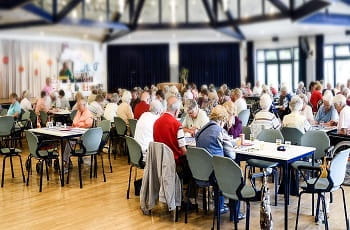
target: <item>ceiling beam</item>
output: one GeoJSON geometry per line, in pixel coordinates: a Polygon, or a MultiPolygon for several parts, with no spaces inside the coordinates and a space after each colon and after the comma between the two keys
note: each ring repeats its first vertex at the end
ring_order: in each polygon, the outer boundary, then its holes
{"type": "Polygon", "coordinates": [[[57,15],[57,17],[54,17],[54,22],[58,22],[60,21],[68,15],[77,5],[83,1],[84,0],[72,0],[68,3],[67,4],[57,15]]]}
{"type": "Polygon", "coordinates": [[[40,17],[45,20],[51,22],[53,21],[53,18],[51,14],[46,11],[42,8],[32,3],[29,3],[22,6],[22,9],[35,15],[40,17]]]}
{"type": "Polygon", "coordinates": [[[290,17],[281,13],[277,13],[275,14],[265,15],[253,16],[251,17],[234,19],[233,22],[237,24],[237,25],[241,25],[257,23],[261,23],[266,22],[283,19],[289,19],[290,17]]]}
{"type": "Polygon", "coordinates": [[[45,20],[32,20],[28,21],[18,22],[12,23],[0,24],[0,30],[13,29],[25,28],[30,27],[39,26],[43,26],[50,25],[48,24],[50,23],[45,20]]]}
{"type": "Polygon", "coordinates": [[[130,28],[133,30],[134,29],[137,27],[138,22],[141,12],[142,11],[145,0],[139,0],[138,5],[137,3],[136,9],[135,11],[132,19],[130,28]]]}
{"type": "Polygon", "coordinates": [[[301,6],[295,9],[292,13],[291,17],[292,21],[295,21],[300,20],[315,13],[320,10],[330,5],[330,2],[326,0],[312,0],[314,1],[309,1],[305,3],[301,6]]]}
{"type": "Polygon", "coordinates": [[[215,23],[216,25],[215,14],[210,7],[210,5],[208,1],[209,0],[202,0],[205,10],[210,21],[210,22],[214,27],[215,23]]]}
{"type": "Polygon", "coordinates": [[[16,7],[18,7],[23,4],[31,2],[33,0],[1,0],[0,3],[0,9],[12,9],[16,7]]]}
{"type": "Polygon", "coordinates": [[[346,26],[350,25],[350,15],[346,14],[335,14],[331,13],[327,14],[321,13],[317,13],[300,21],[301,23],[308,24],[318,24],[325,25],[342,26],[346,26]]]}
{"type": "Polygon", "coordinates": [[[59,23],[59,24],[70,25],[88,27],[94,27],[104,29],[126,30],[129,30],[129,28],[125,25],[121,23],[115,22],[107,22],[109,21],[103,22],[97,21],[89,19],[77,19],[63,18],[59,23]]]}
{"type": "Polygon", "coordinates": [[[290,13],[290,9],[280,0],[269,0],[269,2],[277,8],[278,8],[281,13],[289,15],[290,13]]]}
{"type": "Polygon", "coordinates": [[[127,30],[129,31],[124,30],[113,34],[109,34],[109,35],[101,41],[104,43],[106,43],[111,41],[122,37],[127,35],[133,31],[127,30]]]}
{"type": "MultiPolygon", "coordinates": [[[[225,32],[225,33],[236,38],[240,40],[245,40],[245,37],[243,33],[238,26],[236,22],[234,22],[234,18],[232,13],[231,13],[230,9],[228,9],[224,12],[226,16],[228,21],[231,22],[231,27],[232,25],[233,32],[230,31],[228,34],[226,29],[225,32]]],[[[223,9],[223,4],[222,0],[219,1],[219,2],[222,9],[223,9]]]]}
{"type": "Polygon", "coordinates": [[[179,23],[175,24],[171,23],[164,23],[160,24],[156,23],[144,23],[138,25],[137,30],[157,30],[176,29],[194,29],[209,28],[213,28],[211,24],[209,23],[179,23]]]}

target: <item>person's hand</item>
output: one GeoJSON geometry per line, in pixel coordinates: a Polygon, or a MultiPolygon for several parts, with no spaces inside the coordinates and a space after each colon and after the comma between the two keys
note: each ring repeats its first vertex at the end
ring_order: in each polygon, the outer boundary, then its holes
{"type": "Polygon", "coordinates": [[[336,126],[337,124],[337,122],[332,120],[329,122],[330,127],[331,126],[336,126]]]}

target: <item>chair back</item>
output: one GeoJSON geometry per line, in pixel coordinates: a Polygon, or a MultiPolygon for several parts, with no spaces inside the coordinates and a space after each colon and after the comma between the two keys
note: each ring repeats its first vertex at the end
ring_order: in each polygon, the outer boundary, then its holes
{"type": "Polygon", "coordinates": [[[83,146],[86,152],[84,153],[87,155],[91,154],[95,154],[98,152],[102,137],[103,132],[101,127],[96,127],[98,128],[91,128],[86,131],[81,138],[83,146]]]}
{"type": "Polygon", "coordinates": [[[228,197],[232,199],[238,200],[239,198],[237,192],[241,186],[243,182],[243,175],[240,167],[230,158],[218,156],[213,156],[213,166],[216,179],[220,190],[222,191],[223,195],[228,197]],[[233,176],[228,176],[230,175],[235,175],[233,176]]]}
{"type": "Polygon", "coordinates": [[[45,127],[48,120],[48,114],[46,112],[42,111],[40,111],[39,114],[42,127],[45,127]]]}
{"type": "Polygon", "coordinates": [[[301,138],[301,145],[303,146],[312,147],[316,148],[315,155],[315,159],[320,159],[324,157],[325,155],[325,151],[330,145],[330,140],[326,133],[323,131],[318,130],[314,131],[309,131],[304,134],[301,138]]]}
{"type": "Polygon", "coordinates": [[[280,130],[278,129],[263,129],[259,134],[257,138],[258,140],[268,142],[275,143],[276,141],[276,139],[281,139],[282,142],[284,142],[284,138],[280,130]]]}
{"type": "Polygon", "coordinates": [[[281,130],[281,132],[284,138],[284,140],[289,141],[294,145],[301,145],[301,138],[303,135],[303,134],[300,130],[296,128],[286,127],[282,127],[281,130]]]}
{"type": "Polygon", "coordinates": [[[128,148],[130,159],[130,161],[133,165],[138,166],[139,166],[139,163],[142,157],[142,150],[140,145],[134,138],[127,136],[125,136],[126,142],[128,148]]]}
{"type": "Polygon", "coordinates": [[[114,122],[117,134],[121,136],[125,135],[126,134],[127,126],[125,122],[122,118],[118,117],[114,117],[114,122]]]}
{"type": "Polygon", "coordinates": [[[130,132],[131,137],[134,137],[136,128],[137,120],[135,119],[128,119],[129,122],[130,132]]]}
{"type": "Polygon", "coordinates": [[[30,120],[30,112],[29,111],[25,111],[22,115],[21,120],[27,121],[30,120]]]}
{"type": "Polygon", "coordinates": [[[252,132],[251,133],[251,128],[247,126],[243,126],[242,133],[245,134],[245,139],[248,139],[246,140],[250,139],[250,135],[252,132]]]}
{"type": "Polygon", "coordinates": [[[208,151],[203,148],[195,147],[188,147],[186,155],[187,160],[194,179],[202,181],[209,181],[209,178],[213,171],[212,158],[212,157],[208,151]]]}
{"type": "Polygon", "coordinates": [[[100,145],[100,148],[104,146],[107,142],[110,134],[111,124],[112,123],[108,120],[104,120],[102,121],[98,124],[98,128],[99,127],[102,129],[103,133],[100,145]]]}
{"type": "Polygon", "coordinates": [[[37,125],[37,117],[36,113],[32,110],[29,110],[30,116],[30,120],[33,128],[35,128],[37,125]]]}
{"type": "Polygon", "coordinates": [[[333,187],[337,187],[341,185],[344,181],[346,172],[346,166],[347,164],[350,151],[350,148],[347,149],[342,151],[337,154],[336,155],[331,161],[329,177],[332,181],[333,183],[333,187]]]}
{"type": "Polygon", "coordinates": [[[73,122],[75,116],[77,112],[77,110],[72,110],[70,114],[70,118],[73,122]]]}
{"type": "Polygon", "coordinates": [[[25,130],[25,134],[28,145],[29,150],[30,154],[34,157],[38,157],[37,154],[37,150],[39,141],[36,135],[35,135],[31,132],[27,130],[25,130]]]}
{"type": "Polygon", "coordinates": [[[3,136],[10,136],[12,132],[14,124],[14,117],[10,116],[3,116],[5,117],[0,117],[0,135],[3,136]]]}
{"type": "Polygon", "coordinates": [[[244,110],[243,110],[238,114],[238,118],[242,121],[242,126],[247,126],[248,124],[249,119],[250,115],[250,110],[248,109],[244,110]]]}
{"type": "Polygon", "coordinates": [[[6,116],[8,111],[8,109],[2,109],[0,113],[0,116],[6,116]]]}

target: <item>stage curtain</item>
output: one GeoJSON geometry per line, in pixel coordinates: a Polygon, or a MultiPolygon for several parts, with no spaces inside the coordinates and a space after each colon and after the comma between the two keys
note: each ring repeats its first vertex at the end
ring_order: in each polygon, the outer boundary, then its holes
{"type": "Polygon", "coordinates": [[[252,41],[248,41],[247,44],[247,77],[246,81],[251,83],[251,85],[255,86],[255,61],[254,46],[254,42],[252,41]]]}

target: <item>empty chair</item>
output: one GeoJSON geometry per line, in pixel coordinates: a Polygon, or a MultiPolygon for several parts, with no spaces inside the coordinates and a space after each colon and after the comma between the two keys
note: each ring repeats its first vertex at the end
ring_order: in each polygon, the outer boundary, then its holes
{"type": "Polygon", "coordinates": [[[326,205],[324,193],[333,192],[340,189],[342,190],[343,202],[345,218],[345,222],[346,228],[344,229],[349,229],[349,222],[347,214],[347,210],[344,189],[341,187],[345,177],[346,167],[348,160],[350,150],[349,148],[342,151],[335,156],[331,162],[327,178],[320,178],[322,170],[319,166],[306,166],[302,165],[298,166],[298,170],[304,179],[304,183],[305,184],[301,185],[302,191],[299,196],[297,212],[296,225],[295,229],[297,229],[298,225],[301,198],[304,193],[318,193],[317,212],[315,216],[317,221],[318,215],[320,202],[322,202],[323,211],[325,223],[325,229],[328,230],[328,221],[326,209],[326,205]],[[313,178],[307,179],[308,177],[305,175],[305,171],[317,172],[317,176],[313,178]]]}
{"type": "MultiPolygon", "coordinates": [[[[246,201],[246,224],[245,229],[249,229],[250,215],[250,201],[255,200],[256,198],[256,192],[253,186],[246,184],[240,167],[230,158],[223,157],[219,156],[213,156],[213,166],[215,175],[218,185],[219,189],[225,197],[229,198],[231,204],[231,201],[246,201]],[[229,176],[233,174],[235,176],[229,176]]],[[[221,228],[220,227],[220,212],[217,208],[217,229],[221,228]]],[[[234,220],[235,225],[235,229],[237,229],[237,224],[238,220],[234,220]]],[[[216,198],[217,207],[219,202],[216,198]]]]}
{"type": "Polygon", "coordinates": [[[135,132],[137,121],[136,119],[128,119],[129,123],[130,131],[130,136],[133,137],[134,137],[135,133],[135,132]]]}
{"type": "Polygon", "coordinates": [[[98,125],[98,127],[101,127],[103,132],[103,133],[100,145],[100,151],[102,155],[103,153],[103,149],[107,148],[108,157],[110,168],[110,172],[112,173],[111,157],[110,146],[110,142],[109,140],[110,136],[111,122],[108,120],[102,120],[98,125]],[[108,143],[109,141],[109,145],[108,143]]]}
{"type": "Polygon", "coordinates": [[[247,126],[248,124],[249,119],[250,115],[250,110],[248,109],[244,110],[242,110],[238,115],[239,118],[242,122],[242,126],[247,126]]]}
{"type": "Polygon", "coordinates": [[[301,138],[303,135],[303,134],[299,129],[295,128],[286,127],[282,127],[281,130],[281,132],[283,136],[285,141],[289,141],[294,145],[301,145],[301,138]]]}

